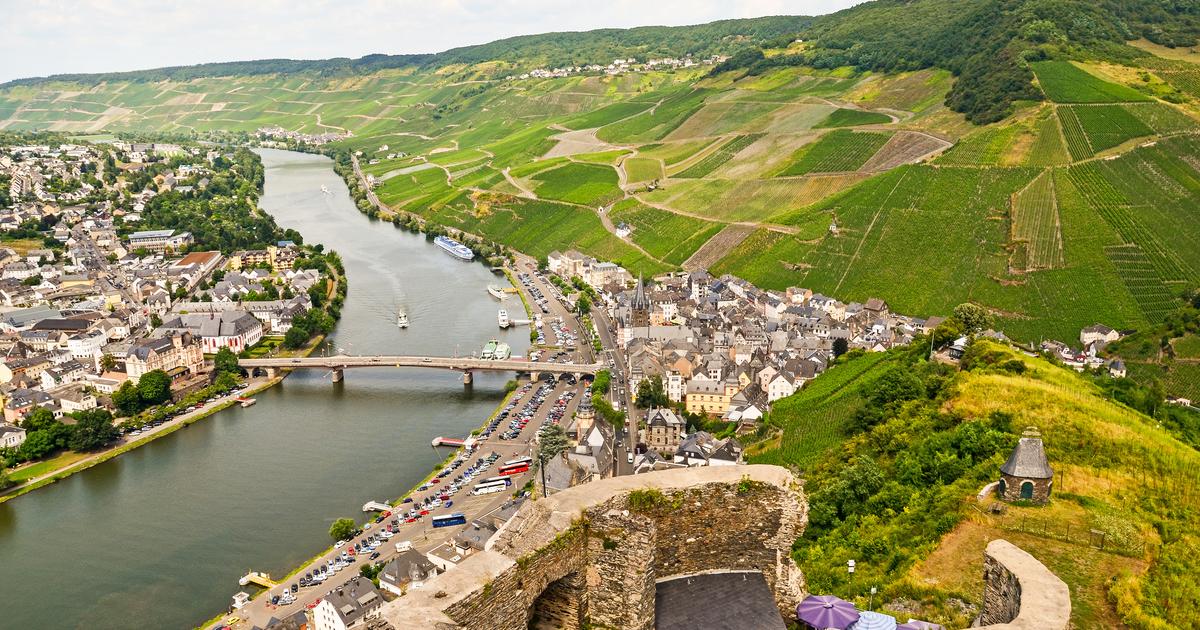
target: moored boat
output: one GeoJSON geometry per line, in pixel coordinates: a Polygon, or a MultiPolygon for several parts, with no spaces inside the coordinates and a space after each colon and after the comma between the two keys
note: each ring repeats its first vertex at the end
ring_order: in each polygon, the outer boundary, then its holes
{"type": "Polygon", "coordinates": [[[406,312],[403,308],[399,308],[397,314],[397,326],[402,329],[406,329],[409,325],[409,319],[406,312]]]}
{"type": "Polygon", "coordinates": [[[451,255],[462,260],[469,261],[473,260],[475,254],[471,249],[459,242],[451,238],[444,236],[439,236],[434,239],[434,243],[439,247],[451,255]]]}
{"type": "Polygon", "coordinates": [[[511,321],[507,312],[506,309],[499,309],[498,314],[498,324],[500,328],[507,328],[511,325],[511,321]]]}
{"type": "Polygon", "coordinates": [[[489,284],[487,288],[488,293],[493,297],[499,300],[504,300],[506,296],[503,290],[499,286],[489,284]]]}

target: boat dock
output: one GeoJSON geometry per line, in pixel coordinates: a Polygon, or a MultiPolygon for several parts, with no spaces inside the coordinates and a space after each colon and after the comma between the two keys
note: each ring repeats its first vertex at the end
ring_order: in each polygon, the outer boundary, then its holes
{"type": "Polygon", "coordinates": [[[254,584],[265,589],[271,589],[279,584],[271,579],[267,573],[250,571],[239,579],[239,585],[246,586],[250,584],[254,584]]]}

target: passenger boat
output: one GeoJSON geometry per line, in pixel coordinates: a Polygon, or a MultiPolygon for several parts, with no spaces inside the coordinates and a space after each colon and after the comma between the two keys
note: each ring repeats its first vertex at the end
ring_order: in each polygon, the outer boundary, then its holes
{"type": "Polygon", "coordinates": [[[496,360],[506,360],[511,358],[511,349],[509,345],[503,342],[499,342],[496,346],[492,358],[496,360]]]}
{"type": "Polygon", "coordinates": [[[451,238],[444,236],[439,236],[434,239],[434,243],[439,247],[451,255],[465,261],[472,261],[475,255],[471,249],[459,242],[451,238]]]}
{"type": "Polygon", "coordinates": [[[511,321],[506,310],[507,309],[499,309],[498,314],[498,324],[500,328],[507,328],[511,325],[511,321]]]}
{"type": "Polygon", "coordinates": [[[487,288],[488,293],[493,297],[499,300],[504,300],[506,296],[505,292],[499,287],[495,285],[490,284],[487,288]]]}
{"type": "Polygon", "coordinates": [[[252,398],[239,397],[238,400],[239,404],[244,408],[252,406],[256,403],[256,399],[252,398]]]}
{"type": "Polygon", "coordinates": [[[402,329],[406,329],[409,325],[409,319],[404,309],[400,308],[397,313],[397,326],[402,329]]]}
{"type": "Polygon", "coordinates": [[[495,358],[495,355],[498,344],[498,340],[492,339],[485,345],[483,350],[480,355],[480,358],[485,359],[491,359],[495,358]]]}

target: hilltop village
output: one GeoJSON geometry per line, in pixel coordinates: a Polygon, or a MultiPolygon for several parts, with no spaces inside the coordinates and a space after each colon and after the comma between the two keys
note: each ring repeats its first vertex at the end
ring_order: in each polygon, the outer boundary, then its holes
{"type": "Polygon", "coordinates": [[[104,144],[51,143],[0,147],[0,184],[6,188],[0,203],[0,397],[3,407],[0,446],[7,486],[32,480],[20,472],[29,465],[65,451],[89,451],[125,442],[238,387],[237,365],[213,366],[222,355],[299,346],[333,322],[318,306],[328,304],[327,256],[294,240],[253,208],[255,162],[244,151],[164,144],[115,141],[104,144]],[[71,440],[83,422],[101,424],[100,438],[71,440]],[[235,225],[236,235],[223,228],[223,221],[235,225]]]}

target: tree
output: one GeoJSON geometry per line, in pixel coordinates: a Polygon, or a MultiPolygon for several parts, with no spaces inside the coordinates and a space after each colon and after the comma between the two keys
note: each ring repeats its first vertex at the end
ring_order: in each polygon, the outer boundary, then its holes
{"type": "Polygon", "coordinates": [[[984,307],[970,303],[964,303],[955,307],[953,313],[953,318],[962,324],[963,329],[968,333],[972,333],[989,328],[992,324],[992,315],[984,307]]]}
{"type": "Polygon", "coordinates": [[[241,373],[241,369],[238,365],[238,358],[228,347],[223,347],[219,349],[214,358],[214,369],[218,374],[225,373],[230,373],[236,375],[241,373]]]}
{"type": "Polygon", "coordinates": [[[131,416],[136,413],[141,409],[141,399],[137,388],[132,381],[127,380],[112,394],[112,402],[121,416],[131,416]]]}
{"type": "Polygon", "coordinates": [[[16,484],[9,476],[7,471],[0,465],[0,491],[11,487],[16,484]]]}
{"type": "Polygon", "coordinates": [[[143,403],[148,406],[168,401],[171,396],[170,386],[171,382],[170,377],[162,370],[153,370],[141,375],[137,385],[137,391],[143,403]]]}
{"type": "Polygon", "coordinates": [[[839,357],[848,351],[848,341],[843,337],[835,338],[832,344],[832,352],[835,357],[839,357]]]}
{"type": "Polygon", "coordinates": [[[591,307],[591,302],[586,294],[581,294],[576,303],[576,311],[581,315],[589,315],[591,307]]]}
{"type": "Polygon", "coordinates": [[[57,422],[51,411],[43,407],[37,407],[31,410],[21,424],[29,433],[48,429],[57,422]]]}
{"type": "Polygon", "coordinates": [[[669,399],[665,391],[661,375],[655,375],[639,382],[637,392],[635,403],[639,408],[648,409],[660,407],[667,407],[670,403],[669,399]]]}
{"type": "Polygon", "coordinates": [[[214,382],[217,389],[224,391],[230,390],[238,384],[237,378],[230,372],[220,372],[214,382]]]}
{"type": "Polygon", "coordinates": [[[151,328],[157,328],[163,325],[162,319],[156,314],[151,314],[150,321],[151,328]]]}
{"type": "Polygon", "coordinates": [[[339,518],[333,522],[329,530],[329,534],[335,541],[340,540],[347,540],[353,537],[358,528],[352,519],[346,518],[339,518]]]}
{"type": "Polygon", "coordinates": [[[109,354],[104,354],[100,360],[100,365],[102,372],[109,372],[114,370],[117,364],[116,358],[109,354]]]}
{"type": "Polygon", "coordinates": [[[70,449],[79,452],[94,450],[102,447],[110,443],[118,437],[119,431],[113,426],[111,413],[104,409],[94,409],[75,413],[77,423],[70,437],[68,444],[70,449]]]}
{"type": "Polygon", "coordinates": [[[536,455],[541,471],[543,495],[547,497],[545,475],[545,467],[547,463],[555,458],[567,448],[568,440],[565,429],[561,425],[553,424],[546,427],[541,433],[538,439],[538,449],[536,455]]]}

